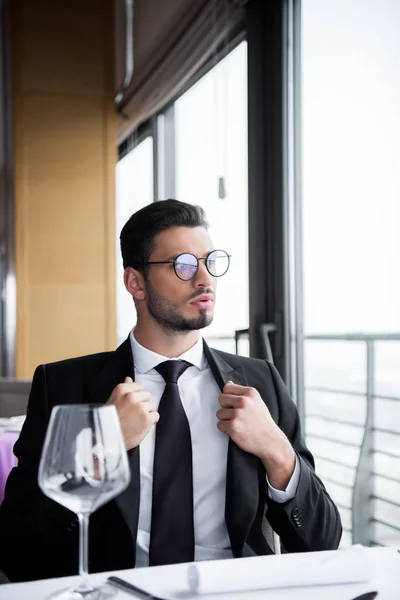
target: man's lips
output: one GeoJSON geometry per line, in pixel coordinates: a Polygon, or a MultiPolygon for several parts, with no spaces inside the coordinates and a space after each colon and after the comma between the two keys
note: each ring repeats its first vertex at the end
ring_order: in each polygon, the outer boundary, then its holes
{"type": "Polygon", "coordinates": [[[202,295],[193,299],[190,303],[190,304],[199,308],[207,308],[213,305],[214,301],[214,297],[211,295],[202,295]]]}

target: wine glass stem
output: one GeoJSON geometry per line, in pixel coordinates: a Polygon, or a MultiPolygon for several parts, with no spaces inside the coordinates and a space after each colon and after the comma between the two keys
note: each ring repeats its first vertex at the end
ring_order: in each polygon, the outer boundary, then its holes
{"type": "Polygon", "coordinates": [[[89,514],[84,514],[78,513],[79,525],[79,574],[82,579],[82,584],[88,585],[88,536],[89,514]]]}

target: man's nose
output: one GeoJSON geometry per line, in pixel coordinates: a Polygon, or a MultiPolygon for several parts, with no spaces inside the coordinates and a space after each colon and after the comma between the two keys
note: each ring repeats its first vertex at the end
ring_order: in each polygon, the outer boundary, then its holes
{"type": "Polygon", "coordinates": [[[199,260],[198,266],[198,270],[193,280],[195,287],[214,287],[214,278],[209,272],[205,264],[205,260],[199,260]]]}

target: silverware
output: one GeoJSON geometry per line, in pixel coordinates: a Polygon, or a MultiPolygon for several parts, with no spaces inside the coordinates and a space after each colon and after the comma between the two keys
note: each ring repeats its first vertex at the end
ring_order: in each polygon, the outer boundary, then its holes
{"type": "Polygon", "coordinates": [[[371,591],[357,596],[351,599],[352,600],[374,600],[378,594],[378,592],[376,591],[371,591]]]}
{"type": "Polygon", "coordinates": [[[155,596],[148,592],[116,576],[112,576],[107,579],[108,583],[113,585],[123,590],[128,593],[130,593],[134,595],[138,598],[145,600],[165,600],[165,599],[155,596]]]}

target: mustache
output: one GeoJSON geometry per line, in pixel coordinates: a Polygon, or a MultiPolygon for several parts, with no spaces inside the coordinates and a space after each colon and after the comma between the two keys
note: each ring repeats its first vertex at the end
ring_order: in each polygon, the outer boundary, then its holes
{"type": "Polygon", "coordinates": [[[211,295],[215,298],[215,294],[213,289],[211,288],[199,288],[199,289],[188,297],[188,299],[189,301],[198,297],[205,294],[211,295]]]}

